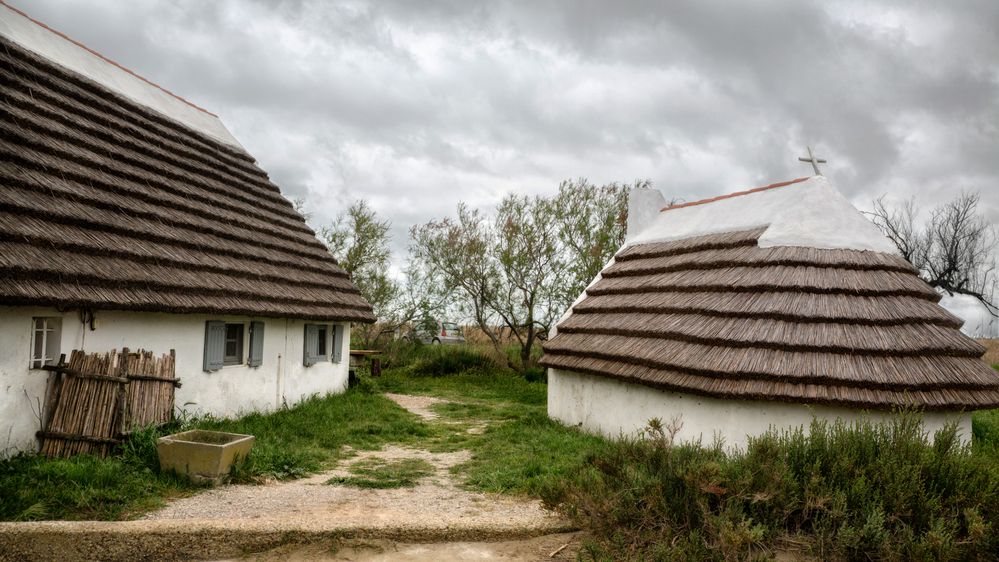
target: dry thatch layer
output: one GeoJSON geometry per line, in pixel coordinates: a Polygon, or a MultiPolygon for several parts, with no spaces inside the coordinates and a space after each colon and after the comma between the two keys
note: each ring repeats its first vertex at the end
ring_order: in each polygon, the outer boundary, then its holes
{"type": "Polygon", "coordinates": [[[608,376],[664,389],[704,395],[745,399],[830,404],[867,408],[975,409],[999,406],[999,374],[980,360],[986,348],[959,332],[961,321],[938,306],[939,296],[919,279],[912,267],[899,257],[873,252],[789,247],[759,248],[756,241],[766,228],[632,246],[622,251],[558,328],[558,334],[544,346],[543,366],[608,376]]]}
{"type": "Polygon", "coordinates": [[[57,66],[0,37],[0,124],[5,132],[0,147],[0,305],[41,305],[169,312],[190,312],[373,322],[372,309],[305,222],[248,154],[212,139],[115,94],[89,80],[57,66]]]}

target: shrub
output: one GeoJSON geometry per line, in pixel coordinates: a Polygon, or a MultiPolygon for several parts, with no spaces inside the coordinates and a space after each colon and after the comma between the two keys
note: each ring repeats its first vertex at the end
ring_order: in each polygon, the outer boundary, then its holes
{"type": "Polygon", "coordinates": [[[793,536],[805,541],[818,558],[902,560],[973,559],[999,552],[999,533],[993,526],[999,515],[999,468],[994,457],[976,454],[957,440],[956,425],[940,430],[932,439],[924,433],[917,416],[903,415],[886,424],[861,423],[851,426],[813,421],[808,435],[801,431],[772,432],[751,440],[745,452],[726,453],[721,447],[674,443],[671,430],[656,421],[650,425],[648,439],[623,441],[593,453],[579,473],[543,492],[546,504],[557,507],[593,533],[593,541],[584,552],[595,559],[672,558],[743,559],[767,552],[781,539],[793,536]]]}
{"type": "Polygon", "coordinates": [[[494,370],[497,366],[493,360],[464,346],[425,346],[422,351],[420,359],[411,365],[409,374],[415,376],[431,376],[435,377],[453,375],[469,371],[484,370],[494,370]]]}
{"type": "Polygon", "coordinates": [[[538,382],[547,383],[547,370],[540,367],[529,367],[524,372],[524,376],[527,382],[538,382]]]}

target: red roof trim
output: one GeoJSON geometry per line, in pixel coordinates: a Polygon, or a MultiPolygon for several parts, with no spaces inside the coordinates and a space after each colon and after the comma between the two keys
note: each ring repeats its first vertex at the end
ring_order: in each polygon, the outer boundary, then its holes
{"type": "Polygon", "coordinates": [[[701,200],[673,205],[662,208],[661,212],[687,207],[699,205],[736,197],[754,193],[786,186],[805,181],[812,176],[793,179],[792,180],[732,193],[701,200]]]}
{"type": "Polygon", "coordinates": [[[190,106],[200,111],[217,118],[217,115],[193,103],[165,88],[145,78],[120,64],[61,32],[50,27],[44,23],[33,18],[24,12],[8,4],[4,0],[0,0],[0,4],[24,17],[35,24],[55,34],[89,52],[94,55],[154,87],[190,106]]]}

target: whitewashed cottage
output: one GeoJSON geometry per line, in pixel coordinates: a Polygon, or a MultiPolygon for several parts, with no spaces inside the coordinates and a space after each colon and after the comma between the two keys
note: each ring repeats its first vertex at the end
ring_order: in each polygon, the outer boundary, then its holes
{"type": "Polygon", "coordinates": [[[653,190],[634,190],[629,206],[628,236],[623,247],[560,321],[546,345],[542,364],[548,367],[548,415],[564,423],[611,436],[634,435],[655,417],[667,422],[678,416],[683,426],[678,438],[709,443],[719,436],[730,446],[745,446],[748,437],[772,428],[808,427],[813,417],[828,420],[881,419],[885,412],[904,407],[922,411],[925,428],[931,432],[951,420],[958,422],[965,441],[971,437],[971,410],[999,407],[999,375],[980,359],[985,349],[960,331],[962,321],[939,305],[940,297],[896,251],[893,245],[821,175],[666,208],[662,195],[653,190]]]}
{"type": "Polygon", "coordinates": [[[175,405],[189,412],[227,416],[246,411],[272,409],[316,393],[341,392],[347,385],[350,322],[373,322],[372,309],[305,222],[215,115],[201,109],[6,5],[0,4],[0,213],[0,451],[34,449],[48,373],[40,369],[75,349],[98,352],[125,347],[163,353],[175,350],[180,387],[175,405]]]}

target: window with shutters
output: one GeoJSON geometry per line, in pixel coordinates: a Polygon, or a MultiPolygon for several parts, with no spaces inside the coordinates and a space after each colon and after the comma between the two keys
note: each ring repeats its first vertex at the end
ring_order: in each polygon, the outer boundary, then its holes
{"type": "Polygon", "coordinates": [[[61,317],[38,317],[33,319],[30,368],[40,368],[46,365],[53,365],[58,362],[60,353],[61,327],[61,317]]]}
{"type": "Polygon", "coordinates": [[[204,371],[211,371],[218,370],[225,366],[244,364],[244,346],[245,324],[241,323],[227,323],[223,321],[206,321],[206,327],[204,357],[204,371]]]}
{"type": "Polygon", "coordinates": [[[316,363],[330,361],[330,326],[322,324],[305,324],[305,330],[304,353],[304,365],[310,366],[316,363]]]}

